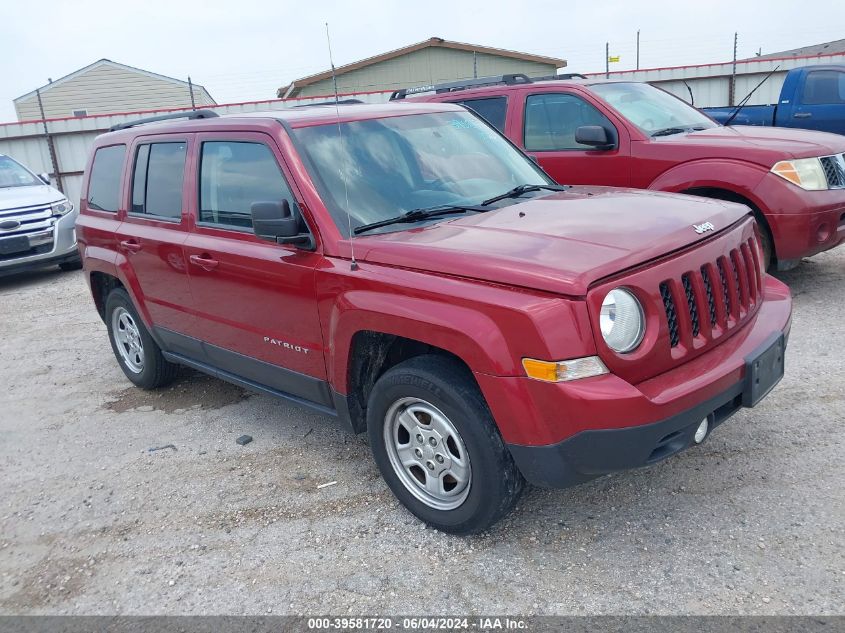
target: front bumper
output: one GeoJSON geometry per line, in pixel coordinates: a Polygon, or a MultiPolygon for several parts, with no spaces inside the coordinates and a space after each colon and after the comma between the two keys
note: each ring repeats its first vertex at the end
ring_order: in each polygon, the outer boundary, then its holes
{"type": "Polygon", "coordinates": [[[845,189],[838,189],[819,191],[806,191],[771,173],[765,176],[754,192],[758,199],[765,201],[769,206],[764,214],[771,230],[779,269],[789,269],[798,263],[801,258],[811,256],[835,247],[845,242],[845,189]]]}
{"type": "MultiPolygon", "coordinates": [[[[629,428],[585,431],[554,445],[540,446],[508,445],[510,452],[525,478],[534,485],[555,488],[567,487],[588,481],[605,474],[651,465],[678,453],[695,444],[695,432],[706,418],[708,425],[708,434],[744,406],[750,406],[749,395],[751,388],[748,380],[743,380],[717,396],[660,422],[629,428]]],[[[785,340],[781,343],[785,347],[785,340]]]]}
{"type": "Polygon", "coordinates": [[[633,385],[612,374],[564,383],[545,383],[527,378],[475,375],[504,439],[521,472],[533,484],[550,487],[563,487],[583,482],[603,474],[651,464],[691,446],[696,428],[708,416],[711,429],[726,420],[741,407],[754,405],[756,398],[750,398],[748,362],[781,337],[787,339],[791,322],[791,297],[786,286],[771,277],[766,277],[765,299],[754,317],[739,331],[719,345],[698,357],[667,372],[633,385]]]}
{"type": "Polygon", "coordinates": [[[9,255],[0,257],[0,275],[4,275],[42,268],[67,262],[78,261],[80,257],[76,240],[75,223],[78,211],[75,209],[66,215],[59,217],[52,227],[52,236],[47,235],[45,240],[39,235],[39,240],[29,240],[32,248],[19,254],[13,253],[9,255]]]}

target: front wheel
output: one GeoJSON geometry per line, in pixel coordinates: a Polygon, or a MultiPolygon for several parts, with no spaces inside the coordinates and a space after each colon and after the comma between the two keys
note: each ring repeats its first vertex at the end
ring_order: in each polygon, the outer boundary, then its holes
{"type": "Polygon", "coordinates": [[[430,355],[410,359],[388,370],[376,383],[370,396],[367,414],[368,434],[375,461],[388,485],[399,500],[416,516],[439,530],[457,534],[476,533],[489,527],[512,510],[524,487],[524,480],[504,444],[484,399],[468,370],[452,359],[430,355]]]}

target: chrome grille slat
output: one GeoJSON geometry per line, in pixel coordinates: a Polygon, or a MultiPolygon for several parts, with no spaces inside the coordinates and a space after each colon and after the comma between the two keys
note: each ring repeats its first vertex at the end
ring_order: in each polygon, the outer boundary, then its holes
{"type": "Polygon", "coordinates": [[[837,155],[827,156],[820,159],[822,167],[824,171],[828,186],[830,189],[845,188],[845,154],[839,154],[837,155]]]}

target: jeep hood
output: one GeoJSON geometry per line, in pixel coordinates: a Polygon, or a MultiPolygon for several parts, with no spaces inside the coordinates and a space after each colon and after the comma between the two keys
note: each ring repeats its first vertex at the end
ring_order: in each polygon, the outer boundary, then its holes
{"type": "Polygon", "coordinates": [[[845,138],[841,135],[816,131],[775,127],[749,126],[720,126],[703,130],[651,139],[647,142],[657,148],[669,145],[688,145],[697,158],[722,158],[731,157],[743,159],[758,156],[763,160],[756,161],[769,167],[779,160],[791,158],[818,157],[845,152],[845,138]]]}
{"type": "Polygon", "coordinates": [[[602,187],[577,187],[563,192],[534,198],[485,213],[451,217],[435,224],[378,235],[357,237],[354,242],[357,258],[362,261],[469,278],[574,296],[583,296],[595,281],[701,241],[732,225],[749,212],[743,205],[682,195],[602,187]],[[710,222],[715,230],[698,234],[693,226],[710,222]]]}
{"type": "Polygon", "coordinates": [[[39,205],[44,205],[59,201],[65,197],[53,187],[46,185],[33,185],[30,186],[0,187],[0,214],[4,211],[25,207],[39,205]]]}

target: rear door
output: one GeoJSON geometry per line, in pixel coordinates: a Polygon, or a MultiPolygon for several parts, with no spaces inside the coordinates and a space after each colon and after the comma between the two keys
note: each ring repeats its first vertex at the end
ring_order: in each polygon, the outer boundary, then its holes
{"type": "Polygon", "coordinates": [[[564,184],[630,186],[630,140],[623,126],[614,124],[601,110],[584,95],[563,90],[537,93],[523,92],[524,98],[515,106],[522,111],[516,113],[522,124],[517,143],[530,155],[534,157],[549,175],[559,183],[564,184]],[[575,132],[579,126],[603,126],[615,143],[614,149],[601,150],[575,142],[575,132]]]}
{"type": "Polygon", "coordinates": [[[299,203],[289,184],[290,179],[275,141],[267,134],[222,132],[197,134],[196,164],[192,172],[194,198],[191,203],[194,225],[185,246],[199,335],[205,343],[206,356],[215,367],[257,384],[327,406],[332,405],[327,385],[321,332],[315,293],[315,267],[322,258],[319,254],[257,238],[252,231],[250,208],[253,202],[288,200],[293,208],[299,203]]]}
{"type": "Polygon", "coordinates": [[[188,151],[193,140],[190,135],[169,135],[142,136],[130,146],[129,204],[124,220],[117,229],[117,248],[127,259],[143,296],[143,300],[155,328],[188,334],[192,329],[191,302],[186,263],[182,246],[186,239],[188,225],[183,187],[188,151]]]}

